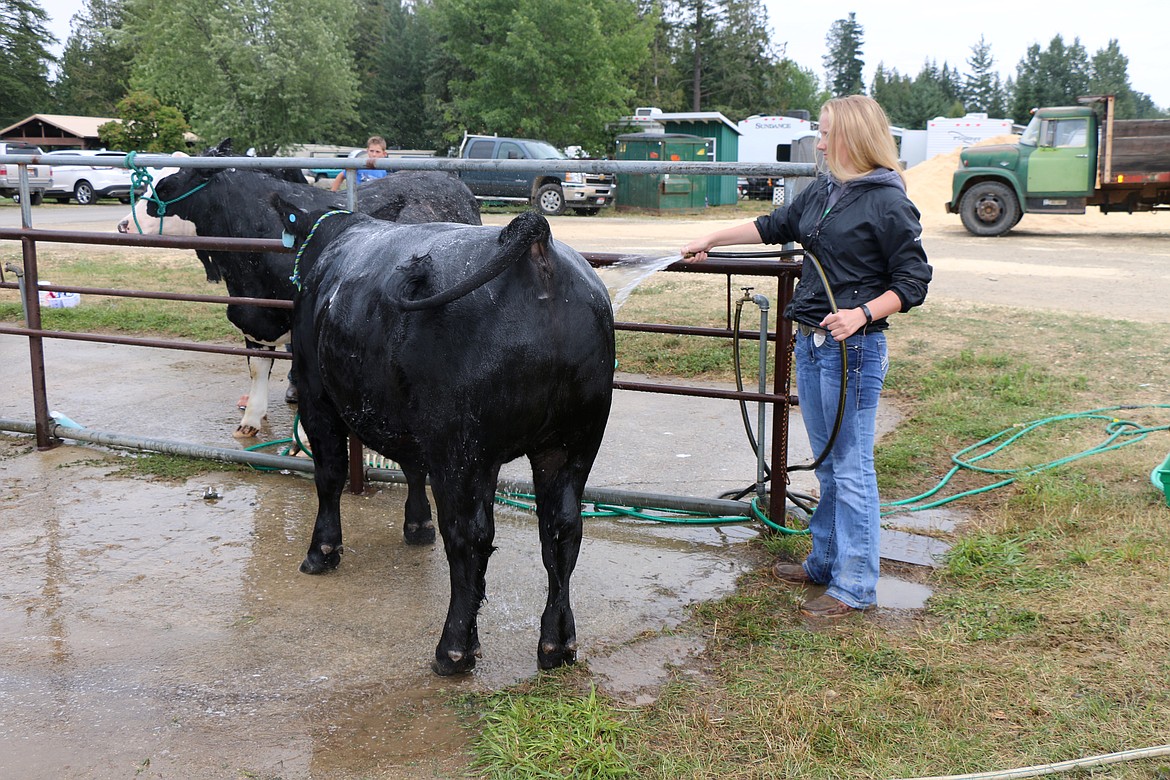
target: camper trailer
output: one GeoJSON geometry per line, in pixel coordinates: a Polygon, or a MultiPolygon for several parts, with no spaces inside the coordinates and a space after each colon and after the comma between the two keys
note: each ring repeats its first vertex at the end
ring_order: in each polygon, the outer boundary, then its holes
{"type": "MultiPolygon", "coordinates": [[[[809,120],[808,111],[794,111],[789,115],[754,115],[737,123],[740,131],[738,161],[755,163],[788,162],[800,161],[793,157],[794,142],[801,138],[816,136],[816,123],[809,120]]],[[[749,177],[746,181],[746,195],[750,198],[770,199],[777,204],[782,203],[784,182],[781,177],[749,177]]]]}

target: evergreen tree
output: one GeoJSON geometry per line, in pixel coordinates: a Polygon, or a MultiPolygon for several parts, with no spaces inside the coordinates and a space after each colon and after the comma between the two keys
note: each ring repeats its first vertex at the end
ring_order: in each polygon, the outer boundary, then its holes
{"type": "Polygon", "coordinates": [[[49,113],[53,109],[49,77],[49,66],[56,61],[46,47],[57,41],[47,30],[48,16],[36,0],[0,0],[0,127],[6,127],[36,113],[49,113]]]}
{"type": "Polygon", "coordinates": [[[685,109],[684,84],[686,80],[679,70],[678,28],[667,15],[667,0],[648,0],[638,12],[645,22],[653,27],[653,34],[649,47],[649,54],[645,65],[634,74],[632,84],[637,106],[657,106],[665,111],[681,111],[685,109]]]}
{"type": "Polygon", "coordinates": [[[767,14],[761,0],[720,0],[721,10],[719,17],[721,21],[714,34],[712,49],[708,58],[706,97],[700,110],[717,110],[729,116],[744,117],[758,112],[766,93],[776,58],[768,35],[767,14]]]}
{"type": "Polygon", "coordinates": [[[994,68],[994,58],[991,54],[989,45],[981,35],[978,43],[971,47],[972,55],[967,61],[970,71],[965,75],[962,98],[968,112],[986,112],[990,114],[990,108],[996,99],[995,88],[998,82],[998,75],[994,68]]]}
{"type": "Polygon", "coordinates": [[[122,35],[122,0],[87,0],[86,6],[71,19],[71,33],[64,50],[59,75],[54,87],[58,109],[61,113],[94,116],[114,116],[118,102],[127,94],[129,83],[132,54],[122,35]]]}
{"type": "Polygon", "coordinates": [[[915,117],[911,112],[911,94],[913,90],[913,81],[910,77],[901,75],[895,68],[886,71],[883,63],[879,63],[875,71],[870,94],[884,109],[892,125],[914,129],[919,129],[915,123],[915,117]]]}
{"type": "Polygon", "coordinates": [[[432,65],[429,53],[434,49],[425,14],[416,12],[412,5],[398,0],[384,0],[381,15],[368,27],[381,33],[372,40],[373,51],[354,50],[360,76],[359,125],[347,140],[357,145],[363,145],[370,134],[381,134],[392,148],[435,148],[442,145],[440,125],[432,111],[428,113],[426,87],[427,75],[432,65]]]}
{"type": "Polygon", "coordinates": [[[864,28],[856,20],[856,13],[850,12],[847,19],[841,19],[834,22],[826,38],[828,51],[823,58],[826,71],[828,88],[834,97],[848,96],[854,94],[864,94],[864,85],[862,79],[864,64],[862,53],[864,28]]]}
{"type": "Polygon", "coordinates": [[[703,80],[715,55],[717,29],[721,19],[721,10],[715,0],[676,0],[681,21],[680,50],[680,64],[688,75],[688,82],[684,91],[689,98],[689,110],[701,111],[710,86],[703,80]]]}
{"type": "Polygon", "coordinates": [[[1088,93],[1090,68],[1086,51],[1077,38],[1071,46],[1066,46],[1061,36],[1057,35],[1052,39],[1047,49],[1042,51],[1037,44],[1030,45],[1024,57],[1017,66],[1017,75],[1011,109],[1013,117],[1017,122],[1027,123],[1032,108],[1044,106],[1074,105],[1077,98],[1088,93]]]}
{"type": "Polygon", "coordinates": [[[1088,88],[1090,95],[1116,95],[1115,116],[1121,119],[1136,117],[1136,101],[1134,92],[1129,84],[1128,69],[1128,59],[1122,54],[1117,39],[1110,39],[1106,47],[1099,50],[1092,58],[1090,67],[1091,71],[1088,88]]]}

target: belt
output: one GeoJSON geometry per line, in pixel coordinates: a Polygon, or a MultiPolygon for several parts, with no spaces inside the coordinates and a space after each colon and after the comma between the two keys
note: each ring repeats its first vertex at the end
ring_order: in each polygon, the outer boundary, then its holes
{"type": "Polygon", "coordinates": [[[801,322],[795,322],[798,332],[807,337],[814,335],[814,334],[829,335],[829,331],[819,327],[811,326],[801,322]]]}

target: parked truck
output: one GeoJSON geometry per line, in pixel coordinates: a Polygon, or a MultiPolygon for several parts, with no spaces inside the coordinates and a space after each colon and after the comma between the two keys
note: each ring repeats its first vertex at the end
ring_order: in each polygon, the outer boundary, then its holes
{"type": "MultiPolygon", "coordinates": [[[[30,205],[39,205],[43,201],[45,190],[52,186],[53,182],[51,168],[47,165],[27,165],[30,205]]],[[[11,197],[19,202],[20,166],[15,163],[0,163],[0,197],[11,197]]],[[[39,146],[20,142],[0,142],[0,155],[18,155],[26,157],[39,156],[43,154],[39,146]]]]}
{"type": "MultiPolygon", "coordinates": [[[[613,205],[615,191],[613,175],[562,171],[510,170],[493,170],[460,171],[460,177],[479,201],[527,202],[546,215],[561,215],[569,208],[586,215],[596,215],[601,208],[613,205]]],[[[514,160],[550,160],[567,159],[565,154],[544,140],[466,134],[460,146],[459,155],[463,159],[514,160]]]]}
{"type": "Polygon", "coordinates": [[[967,230],[976,236],[998,236],[1007,233],[1025,213],[1084,214],[1088,206],[1095,206],[1105,213],[1161,210],[1170,204],[1170,120],[1119,120],[1114,118],[1114,96],[1081,97],[1077,106],[1038,108],[1017,144],[966,148],[960,155],[960,167],[954,172],[951,201],[946,204],[946,212],[958,214],[967,230]]]}

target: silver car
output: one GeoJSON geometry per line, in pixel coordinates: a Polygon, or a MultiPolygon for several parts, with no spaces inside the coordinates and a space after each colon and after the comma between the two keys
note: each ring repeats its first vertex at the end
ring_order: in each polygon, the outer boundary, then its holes
{"type": "MultiPolygon", "coordinates": [[[[130,169],[116,167],[94,166],[86,164],[60,164],[82,155],[123,159],[126,153],[114,151],[60,150],[46,153],[40,158],[44,162],[52,163],[52,186],[45,191],[45,197],[54,199],[60,203],[68,203],[71,199],[82,205],[94,204],[99,198],[116,198],[124,203],[130,203],[132,182],[130,169]]],[[[144,188],[139,188],[140,195],[144,188]]]]}

